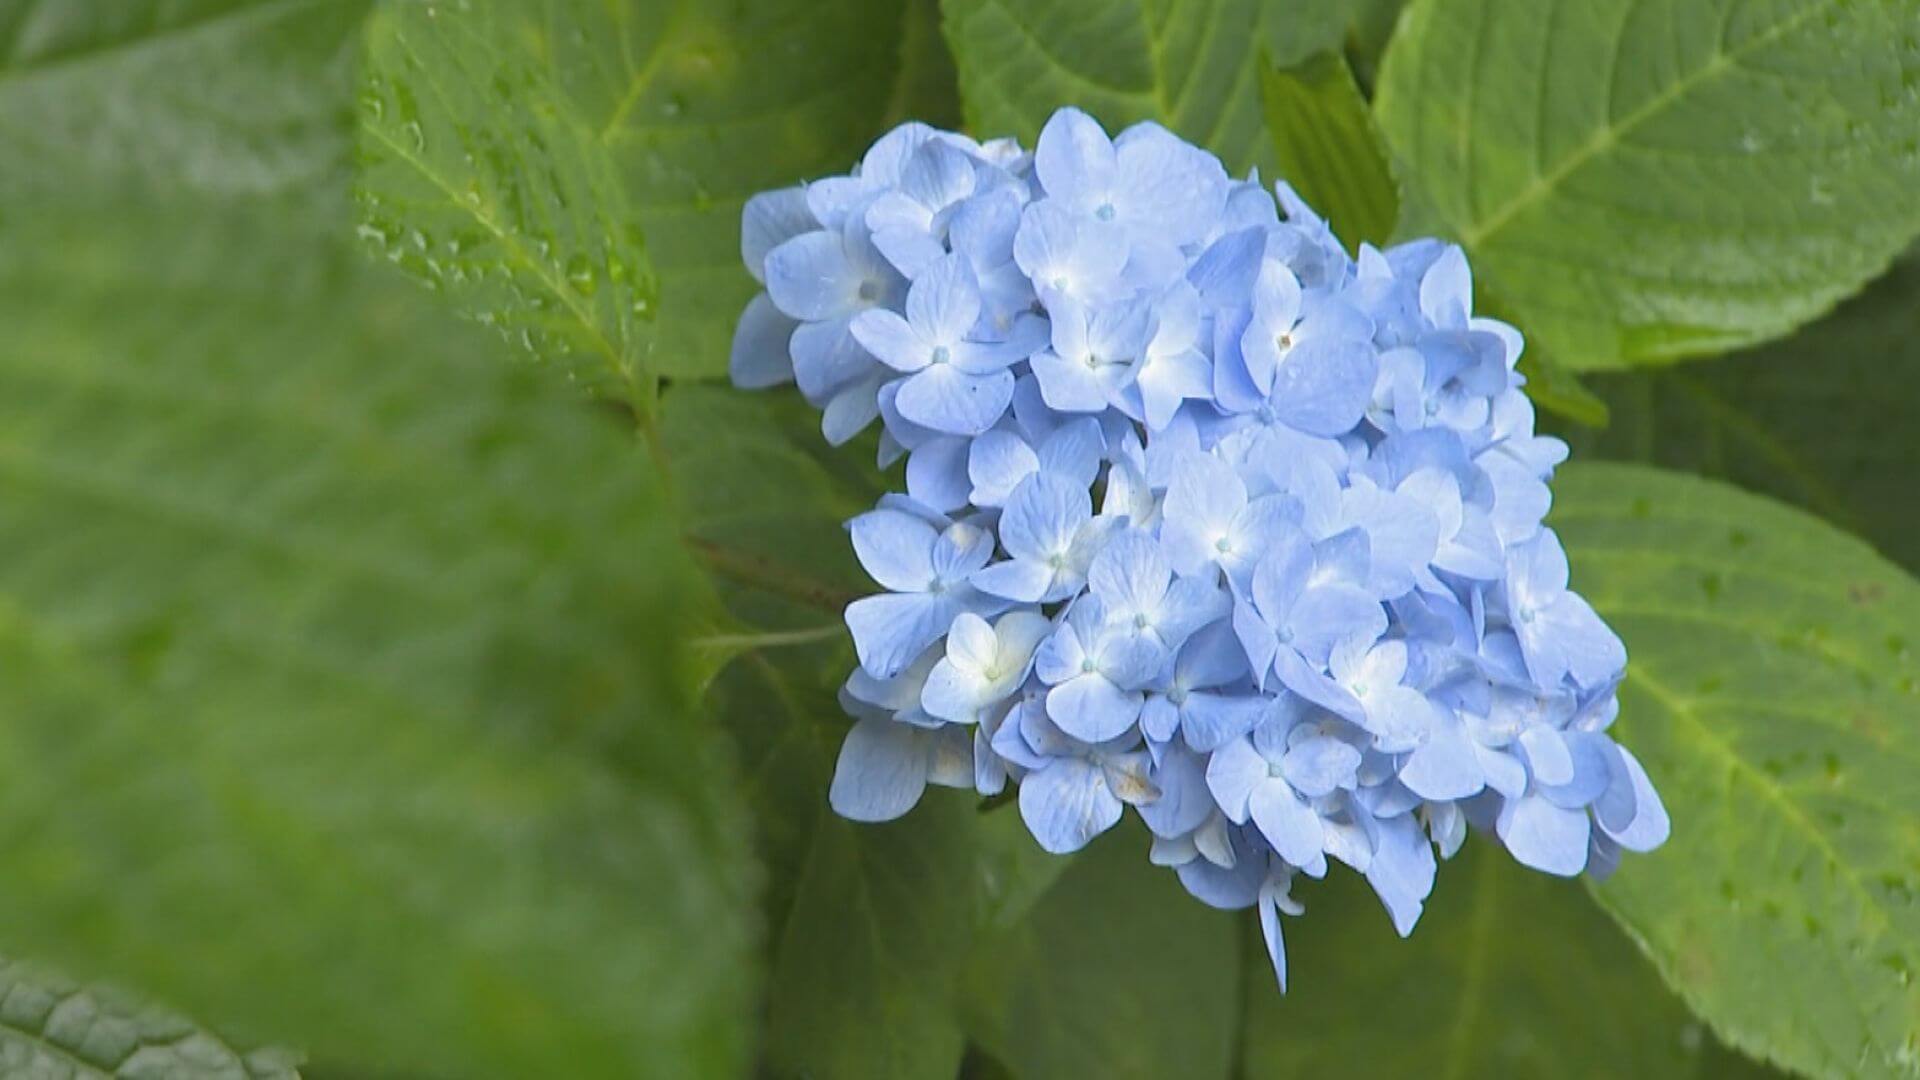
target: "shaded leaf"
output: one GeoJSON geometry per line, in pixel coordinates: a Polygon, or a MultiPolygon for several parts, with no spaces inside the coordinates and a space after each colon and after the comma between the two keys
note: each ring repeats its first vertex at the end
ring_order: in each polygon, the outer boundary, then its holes
{"type": "Polygon", "coordinates": [[[962,1005],[969,1035],[1014,1076],[1032,1078],[1063,1076],[1224,1078],[1229,1075],[1237,1015],[1238,978],[1243,963],[1264,964],[1264,956],[1238,956],[1234,917],[1206,908],[1186,894],[1171,871],[1148,863],[1146,833],[1132,822],[1103,836],[1073,860],[1022,919],[983,939],[968,968],[962,1005]]]}
{"type": "Polygon", "coordinates": [[[752,998],[749,860],[726,761],[692,714],[681,620],[703,600],[631,435],[535,369],[488,362],[485,338],[416,305],[418,294],[305,229],[167,206],[153,212],[41,207],[9,218],[0,247],[0,312],[11,341],[0,363],[0,475],[0,805],[0,922],[9,940],[78,973],[106,972],[213,1021],[301,1045],[324,1059],[434,1075],[520,1076],[566,1061],[569,1076],[702,1076],[742,1067],[752,998]]]}
{"type": "Polygon", "coordinates": [[[1913,401],[1920,400],[1920,261],[1905,259],[1888,276],[1823,320],[1784,341],[1709,364],[1599,376],[1592,383],[1611,407],[1612,423],[1605,431],[1561,431],[1573,443],[1575,461],[1593,457],[1642,462],[1711,476],[1791,502],[1859,535],[1910,570],[1920,568],[1920,513],[1912,496],[1914,476],[1920,472],[1920,446],[1911,435],[1913,401]]]}
{"type": "Polygon", "coordinates": [[[1267,68],[1261,73],[1266,122],[1274,138],[1277,169],[1324,216],[1350,251],[1357,251],[1361,242],[1382,245],[1393,231],[1398,209],[1397,184],[1369,107],[1342,55],[1324,51],[1288,68],[1267,68]]]}
{"type": "Polygon", "coordinates": [[[1814,518],[1713,482],[1643,468],[1589,465],[1568,467],[1557,480],[1553,520],[1572,558],[1574,583],[1623,636],[1632,657],[1621,693],[1620,737],[1642,760],[1673,814],[1673,839],[1652,855],[1632,859],[1598,893],[1695,1011],[1735,1046],[1817,1076],[1913,1076],[1920,1058],[1920,991],[1912,976],[1920,961],[1920,786],[1912,782],[1920,750],[1920,677],[1911,644],[1920,640],[1920,585],[1862,544],[1814,518]]]}
{"type": "Polygon", "coordinates": [[[351,89],[358,30],[369,3],[360,0],[0,0],[0,144],[8,148],[0,166],[0,200],[69,191],[77,185],[236,196],[306,194],[343,175],[351,142],[351,89]]]}
{"type": "Polygon", "coordinates": [[[1254,979],[1244,1040],[1248,1076],[1277,1078],[1310,1077],[1341,1069],[1369,1076],[1423,1076],[1446,1080],[1477,1076],[1636,1077],[1646,1078],[1760,1076],[1766,1071],[1718,1046],[1669,990],[1638,950],[1574,884],[1525,869],[1485,838],[1475,837],[1441,871],[1434,895],[1412,936],[1401,940],[1362,877],[1337,870],[1324,882],[1299,882],[1294,892],[1308,912],[1285,923],[1291,977],[1289,994],[1280,995],[1269,977],[1254,979]]]}
{"type": "Polygon", "coordinates": [[[956,58],[968,124],[981,137],[1015,136],[1031,147],[1045,121],[1059,107],[1075,104],[1099,118],[1113,132],[1139,120],[1155,120],[1219,155],[1236,175],[1258,165],[1272,180],[1276,158],[1262,112],[1259,78],[1266,62],[1287,66],[1339,42],[1347,21],[1341,0],[1030,0],[943,0],[946,32],[956,58]]]}
{"type": "Polygon", "coordinates": [[[1468,247],[1479,279],[1562,363],[1575,370],[1669,361],[1721,351],[1781,335],[1819,315],[1878,273],[1920,227],[1920,43],[1913,0],[1712,0],[1417,0],[1408,9],[1383,65],[1377,102],[1381,122],[1430,220],[1403,220],[1403,230],[1445,232],[1468,247]]]}

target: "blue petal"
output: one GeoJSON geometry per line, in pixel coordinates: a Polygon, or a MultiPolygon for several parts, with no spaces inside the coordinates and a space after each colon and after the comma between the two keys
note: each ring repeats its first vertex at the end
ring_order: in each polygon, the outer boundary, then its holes
{"type": "Polygon", "coordinates": [[[1305,869],[1324,862],[1324,834],[1319,816],[1283,779],[1268,779],[1253,786],[1248,803],[1249,815],[1280,856],[1292,865],[1305,869]]]}
{"type": "Polygon", "coordinates": [[[789,345],[798,323],[779,311],[764,291],[753,299],[744,311],[732,341],[729,362],[729,376],[734,385],[746,389],[764,389],[794,380],[794,370],[789,345]]]}
{"type": "Polygon", "coordinates": [[[1377,376],[1377,358],[1370,343],[1348,341],[1316,341],[1297,344],[1275,375],[1270,401],[1279,419],[1307,435],[1336,436],[1351,430],[1362,418],[1371,399],[1377,376]]]}
{"type": "Polygon", "coordinates": [[[742,212],[741,251],[743,261],[756,280],[765,282],[765,262],[771,251],[787,241],[821,227],[808,208],[805,187],[793,187],[758,194],[747,201],[742,212]]]}
{"type": "Polygon", "coordinates": [[[1436,863],[1430,844],[1410,814],[1379,821],[1375,849],[1366,876],[1387,908],[1397,931],[1403,938],[1410,933],[1422,913],[1424,901],[1433,888],[1436,863]]]}
{"type": "Polygon", "coordinates": [[[975,435],[986,431],[1003,415],[1012,397],[1014,377],[1005,371],[983,376],[965,374],[951,365],[932,365],[911,376],[899,392],[897,406],[903,417],[933,430],[958,435],[975,435]]]}
{"type": "Polygon", "coordinates": [[[1080,850],[1094,838],[1119,822],[1124,804],[1110,792],[1102,769],[1081,758],[1063,758],[1027,775],[1020,786],[1018,799],[1022,818],[1041,847],[1052,854],[1066,854],[1080,850]]]}
{"type": "Polygon", "coordinates": [[[930,756],[924,731],[887,720],[870,719],[857,722],[842,745],[829,793],[830,802],[836,813],[851,820],[873,822],[892,820],[906,813],[920,800],[929,779],[930,756]]]}
{"type": "Polygon", "coordinates": [[[1548,873],[1569,877],[1578,875],[1586,864],[1589,846],[1590,820],[1586,811],[1565,809],[1538,795],[1529,795],[1505,802],[1496,821],[1496,833],[1517,860],[1528,867],[1548,873]]]}
{"type": "Polygon", "coordinates": [[[961,607],[948,595],[894,593],[867,597],[850,603],[844,615],[853,638],[861,666],[877,678],[891,678],[904,669],[928,646],[946,632],[961,607]]]}
{"type": "Polygon", "coordinates": [[[782,312],[796,319],[818,321],[851,314],[860,302],[860,292],[865,280],[859,268],[848,258],[842,236],[837,232],[815,231],[796,237],[773,249],[766,258],[766,286],[774,302],[782,312]]]}
{"type": "Polygon", "coordinates": [[[856,554],[867,573],[884,588],[895,591],[921,591],[929,587],[935,576],[932,555],[938,534],[926,520],[900,510],[879,509],[856,516],[848,525],[856,554]]]}
{"type": "Polygon", "coordinates": [[[1135,722],[1144,703],[1142,694],[1123,691],[1105,676],[1096,672],[1078,675],[1052,688],[1047,695],[1047,715],[1068,735],[1086,742],[1103,742],[1125,733],[1135,722]]]}

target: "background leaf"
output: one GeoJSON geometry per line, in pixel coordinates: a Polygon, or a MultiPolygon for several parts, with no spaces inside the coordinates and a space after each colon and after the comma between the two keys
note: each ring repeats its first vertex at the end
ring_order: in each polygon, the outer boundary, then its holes
{"type": "Polygon", "coordinates": [[[1385,146],[1345,59],[1335,52],[1322,52],[1288,68],[1265,68],[1261,74],[1266,123],[1274,139],[1278,174],[1291,180],[1302,196],[1327,219],[1349,251],[1357,252],[1360,243],[1384,244],[1393,231],[1398,211],[1398,193],[1385,146]]]}
{"type": "Polygon", "coordinates": [[[1673,837],[1660,851],[1633,861],[1597,892],[1693,1008],[1736,1047],[1818,1076],[1913,1076],[1920,1065],[1920,991],[1912,976],[1920,961],[1920,786],[1912,783],[1920,736],[1920,679],[1911,645],[1920,639],[1920,585],[1860,543],[1811,517],[1715,483],[1639,467],[1569,466],[1557,479],[1553,519],[1573,559],[1574,583],[1627,641],[1632,658],[1621,694],[1620,738],[1639,755],[1673,812],[1673,837]]]}
{"type": "Polygon", "coordinates": [[[1867,540],[1911,571],[1920,567],[1920,510],[1913,497],[1913,479],[1920,470],[1920,448],[1912,434],[1912,406],[1920,397],[1920,258],[1898,261],[1893,272],[1827,318],[1780,342],[1708,364],[1596,376],[1591,383],[1610,405],[1612,422],[1605,430],[1570,428],[1557,432],[1572,441],[1575,460],[1606,459],[1641,462],[1714,477],[1796,504],[1867,540]]]}
{"type": "Polygon", "coordinates": [[[108,987],[82,987],[70,979],[0,959],[0,1071],[9,1076],[51,1080],[116,1077],[132,1080],[193,1077],[205,1080],[293,1080],[297,1075],[298,1054],[272,1049],[243,1052],[170,1012],[108,987]]]}
{"type": "Polygon", "coordinates": [[[1920,229],[1920,11],[1911,0],[1654,0],[1417,0],[1409,8],[1384,62],[1377,101],[1381,123],[1426,211],[1401,225],[1410,234],[1439,229],[1467,246],[1480,282],[1559,362],[1575,370],[1677,360],[1776,337],[1815,317],[1876,274],[1920,229]]]}
{"type": "Polygon", "coordinates": [[[752,878],[728,763],[692,714],[682,619],[705,603],[630,434],[533,369],[488,362],[484,339],[411,304],[417,295],[335,245],[274,219],[84,206],[10,214],[0,248],[0,312],[11,342],[0,362],[0,671],[0,921],[8,941],[77,972],[109,972],[213,1021],[301,1043],[323,1059],[433,1075],[526,1076],[563,1061],[574,1076],[665,1076],[737,1071],[748,1055],[752,878]]]}
{"type": "Polygon", "coordinates": [[[1250,981],[1251,1004],[1244,1032],[1247,1076],[1276,1078],[1312,1077],[1343,1069],[1367,1076],[1425,1076],[1445,1080],[1476,1076],[1635,1077],[1645,1078],[1762,1076],[1768,1071],[1721,1048],[1686,1011],[1635,947],[1572,883],[1526,870],[1485,838],[1475,836],[1442,870],[1432,900],[1411,938],[1401,940],[1362,877],[1336,869],[1324,883],[1302,882],[1295,891],[1308,913],[1286,924],[1292,990],[1283,998],[1266,974],[1250,981]]]}
{"type": "Polygon", "coordinates": [[[594,117],[565,95],[560,68],[579,59],[561,52],[563,41],[584,45],[590,32],[604,38],[608,28],[575,18],[610,9],[581,0],[526,4],[500,0],[454,5],[404,0],[384,7],[371,21],[367,86],[362,102],[361,231],[381,253],[526,349],[652,418],[659,371],[650,361],[646,326],[655,316],[657,292],[638,215],[629,205],[623,180],[600,140],[594,117]]]}
{"type": "Polygon", "coordinates": [[[88,187],[197,192],[226,197],[313,191],[317,180],[341,177],[351,143],[351,93],[358,29],[369,4],[362,0],[0,0],[0,144],[8,148],[0,166],[0,201],[88,187]]]}
{"type": "MultiPolygon", "coordinates": [[[[1257,963],[1265,976],[1264,953],[1241,954],[1235,919],[1193,901],[1171,871],[1148,863],[1146,832],[1130,820],[1070,860],[1048,857],[1066,870],[1022,918],[980,941],[968,966],[961,1007],[970,1037],[1017,1078],[1066,1076],[1226,1078],[1232,1065],[1241,965],[1257,963]]],[[[1011,820],[1021,842],[1038,851],[1011,807],[994,815],[1011,820]]]]}
{"type": "Polygon", "coordinates": [[[1338,0],[943,0],[946,32],[956,60],[968,124],[982,137],[1015,136],[1030,148],[1047,118],[1059,107],[1075,104],[1097,117],[1114,133],[1135,121],[1153,119],[1220,155],[1236,175],[1258,165],[1271,179],[1276,158],[1261,115],[1260,76],[1266,61],[1287,66],[1341,41],[1348,13],[1338,0]]]}

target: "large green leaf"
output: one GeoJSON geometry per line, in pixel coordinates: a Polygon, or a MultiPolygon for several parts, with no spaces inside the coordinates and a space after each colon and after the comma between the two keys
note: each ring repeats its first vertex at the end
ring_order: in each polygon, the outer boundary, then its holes
{"type": "Polygon", "coordinates": [[[1632,658],[1621,694],[1620,737],[1641,757],[1673,814],[1673,837],[1662,850],[1628,862],[1599,893],[1693,1008],[1737,1047],[1820,1076],[1915,1076],[1920,1063],[1920,785],[1913,782],[1920,757],[1920,585],[1859,542],[1812,517],[1716,483],[1632,466],[1574,466],[1559,476],[1553,518],[1572,557],[1574,582],[1626,640],[1632,658]]]}
{"type": "Polygon", "coordinates": [[[768,1064],[779,1075],[910,1080],[953,1077],[962,1055],[963,1038],[954,1006],[954,985],[969,947],[976,917],[973,845],[974,810],[966,793],[934,789],[906,819],[877,826],[839,820],[818,798],[820,819],[775,962],[769,999],[768,1064]]]}
{"type": "Polygon", "coordinates": [[[1402,941],[1361,877],[1336,870],[1325,883],[1301,882],[1294,891],[1308,912],[1285,922],[1291,991],[1282,998],[1269,978],[1254,980],[1244,1037],[1248,1076],[1274,1079],[1315,1077],[1342,1070],[1363,1076],[1422,1076],[1445,1080],[1484,1076],[1715,1078],[1763,1074],[1765,1070],[1722,1049],[1706,1034],[1636,949],[1573,883],[1526,870],[1484,838],[1474,837],[1441,871],[1433,897],[1412,937],[1402,941]]]}
{"type": "Polygon", "coordinates": [[[79,973],[108,973],[214,1021],[304,1046],[326,1060],[430,1075],[499,1076],[672,1076],[735,1072],[745,1063],[752,999],[749,859],[730,768],[692,712],[684,621],[704,598],[667,522],[649,463],[618,419],[580,403],[544,370],[489,362],[486,336],[418,307],[418,292],[301,230],[202,214],[82,208],[11,213],[0,239],[0,318],[10,335],[0,374],[0,780],[0,919],[7,941],[79,973]]]}
{"type": "Polygon", "coordinates": [[[1574,370],[1667,361],[1724,350],[1782,334],[1820,314],[1882,269],[1920,228],[1920,3],[1902,0],[1418,0],[1407,11],[1384,64],[1377,102],[1382,124],[1431,214],[1402,227],[1438,228],[1468,246],[1479,280],[1563,363],[1574,370]]]}
{"type": "Polygon", "coordinates": [[[369,3],[362,0],[0,0],[0,173],[0,200],[84,186],[139,185],[143,191],[184,190],[227,196],[296,193],[343,172],[351,142],[351,82],[357,29],[369,3]]]}
{"type": "Polygon", "coordinates": [[[751,0],[715,5],[692,0],[469,0],[461,5],[401,0],[376,17],[372,34],[361,191],[368,232],[389,255],[540,354],[650,411],[657,377],[723,374],[734,323],[756,286],[739,261],[739,211],[753,193],[848,169],[885,126],[910,114],[950,119],[953,93],[927,0],[751,0]]]}
{"type": "Polygon", "coordinates": [[[489,0],[453,5],[404,0],[385,6],[371,23],[366,93],[362,100],[361,231],[381,252],[535,355],[557,362],[572,376],[627,402],[650,421],[659,382],[647,340],[658,297],[638,214],[630,207],[625,186],[588,113],[566,95],[560,70],[586,61],[572,51],[607,41],[607,7],[584,0],[531,3],[489,0]]]}
{"type": "Polygon", "coordinates": [[[1920,398],[1920,259],[1899,261],[1893,272],[1830,316],[1784,341],[1710,364],[1598,376],[1592,384],[1611,406],[1612,422],[1606,430],[1577,429],[1560,432],[1573,443],[1576,461],[1595,456],[1643,462],[1713,476],[1795,503],[1864,538],[1910,570],[1920,569],[1920,506],[1912,497],[1914,476],[1920,472],[1920,444],[1912,436],[1912,403],[1920,398]]]}
{"type": "Polygon", "coordinates": [[[968,123],[980,137],[1015,135],[1031,146],[1048,117],[1059,107],[1076,104],[1115,130],[1139,120],[1156,120],[1220,155],[1236,174],[1257,165],[1271,176],[1276,159],[1264,122],[1260,80],[1265,63],[1290,65],[1341,41],[1347,14],[1340,0],[943,0],[946,32],[956,60],[968,123]]]}
{"type": "MultiPolygon", "coordinates": [[[[1150,865],[1145,831],[1132,822],[1102,837],[1075,859],[1023,918],[982,939],[967,969],[962,1007],[970,1037],[1016,1077],[1223,1078],[1229,1076],[1238,1015],[1236,981],[1243,964],[1265,964],[1263,953],[1241,955],[1233,917],[1206,908],[1186,894],[1171,871],[1150,865]]],[[[1035,847],[1023,830],[1018,840],[1035,847]]]]}
{"type": "Polygon", "coordinates": [[[190,1077],[200,1080],[294,1080],[299,1056],[275,1049],[242,1052],[177,1015],[109,987],[87,987],[48,972],[0,959],[0,1074],[44,1080],[106,1080],[166,1080],[190,1077]]]}

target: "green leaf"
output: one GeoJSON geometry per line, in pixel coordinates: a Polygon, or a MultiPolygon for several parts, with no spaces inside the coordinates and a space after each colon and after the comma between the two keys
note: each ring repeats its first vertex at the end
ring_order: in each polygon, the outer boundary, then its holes
{"type": "Polygon", "coordinates": [[[1339,0],[945,0],[946,32],[956,58],[968,124],[981,137],[1014,136],[1031,146],[1048,117],[1063,105],[1081,106],[1114,131],[1140,120],[1155,120],[1220,155],[1236,175],[1258,165],[1271,180],[1277,158],[1262,112],[1260,81],[1265,63],[1288,65],[1339,42],[1347,21],[1339,0]]]}
{"type": "Polygon", "coordinates": [[[1385,59],[1377,102],[1381,123],[1430,219],[1402,222],[1403,231],[1441,230],[1469,248],[1479,280],[1563,363],[1575,370],[1664,362],[1726,350],[1783,334],[1819,315],[1874,276],[1920,229],[1920,45],[1914,0],[1784,0],[1763,4],[1722,0],[1414,0],[1385,59]]]}
{"type": "Polygon", "coordinates": [[[1920,567],[1920,512],[1912,496],[1913,478],[1920,470],[1920,447],[1911,436],[1912,403],[1920,398],[1920,259],[1897,262],[1893,272],[1826,319],[1784,341],[1709,364],[1599,376],[1592,384],[1610,406],[1613,420],[1605,432],[1560,432],[1573,442],[1575,461],[1596,457],[1635,461],[1713,476],[1791,502],[1863,537],[1911,571],[1920,567]]]}
{"type": "Polygon", "coordinates": [[[0,1074],[56,1080],[192,1077],[204,1080],[296,1080],[298,1055],[283,1050],[267,1049],[244,1052],[177,1015],[109,987],[84,987],[69,979],[0,958],[0,1074]]]}
{"type": "Polygon", "coordinates": [[[582,0],[535,4],[489,0],[454,5],[405,0],[386,6],[371,20],[367,88],[362,98],[361,231],[384,255],[539,357],[557,362],[572,376],[631,405],[645,419],[651,419],[660,370],[650,361],[647,335],[658,297],[637,212],[629,206],[622,177],[602,144],[592,115],[565,94],[562,68],[588,62],[568,50],[610,33],[587,16],[610,9],[582,0]]]}
{"type": "Polygon", "coordinates": [[[1599,465],[1568,467],[1557,479],[1553,518],[1573,559],[1573,582],[1623,636],[1632,657],[1621,693],[1620,737],[1642,760],[1673,814],[1673,839],[1655,854],[1630,859],[1598,893],[1697,1012],[1736,1047],[1815,1076],[1914,1076],[1920,1060],[1920,786],[1913,782],[1920,751],[1920,585],[1860,543],[1812,517],[1716,483],[1643,468],[1599,465]]]}
{"type": "Polygon", "coordinates": [[[401,0],[375,18],[368,97],[362,108],[365,160],[361,188],[367,230],[388,254],[533,350],[650,411],[655,378],[724,374],[733,327],[756,287],[739,260],[739,217],[748,196],[851,167],[886,125],[913,113],[941,120],[954,114],[952,79],[925,0],[748,0],[718,5],[692,0],[473,0],[459,4],[401,0]]]}
{"type": "Polygon", "coordinates": [[[0,244],[0,316],[10,335],[0,374],[0,762],[0,920],[7,940],[78,973],[107,973],[207,1018],[304,1046],[323,1059],[424,1075],[509,1076],[670,1076],[733,1073],[744,1067],[753,994],[750,860],[729,766],[689,700],[685,622],[703,599],[643,456],[618,418],[591,410],[541,369],[489,362],[487,342],[351,251],[264,218],[85,206],[10,214],[0,244]]]}
{"type": "Polygon", "coordinates": [[[1474,836],[1454,859],[1442,865],[1434,895],[1411,937],[1401,940],[1362,877],[1337,868],[1324,883],[1301,881],[1294,891],[1308,912],[1285,922],[1291,989],[1283,998],[1264,969],[1253,982],[1244,1039],[1247,1076],[1282,1078],[1322,1076],[1332,1072],[1369,1076],[1421,1076],[1449,1080],[1478,1076],[1635,1077],[1639,1078],[1765,1076],[1766,1071],[1714,1044],[1626,937],[1570,882],[1529,871],[1485,839],[1474,836]]]}
{"type": "Polygon", "coordinates": [[[769,993],[768,1063],[778,1075],[892,1079],[952,1078],[958,1067],[964,1043],[953,1005],[953,988],[970,943],[974,921],[973,800],[967,793],[934,788],[905,819],[880,825],[854,823],[835,817],[820,796],[815,838],[779,948],[769,993]]]}
{"type": "Polygon", "coordinates": [[[350,99],[357,31],[369,4],[362,0],[0,0],[0,146],[0,201],[93,186],[234,196],[303,194],[342,174],[351,143],[350,99]]]}
{"type": "Polygon", "coordinates": [[[1106,834],[1078,856],[1024,918],[981,941],[967,972],[962,1007],[969,1035],[1015,1076],[1037,1078],[1065,1076],[1226,1078],[1236,1026],[1236,975],[1250,958],[1236,955],[1235,919],[1192,900],[1171,871],[1148,863],[1145,832],[1131,824],[1106,834]]]}
{"type": "Polygon", "coordinates": [[[1266,124],[1274,139],[1278,170],[1314,208],[1327,217],[1335,232],[1353,252],[1361,243],[1383,244],[1392,233],[1398,209],[1397,187],[1382,139],[1345,59],[1339,53],[1321,52],[1289,68],[1264,68],[1262,78],[1266,124]]]}

